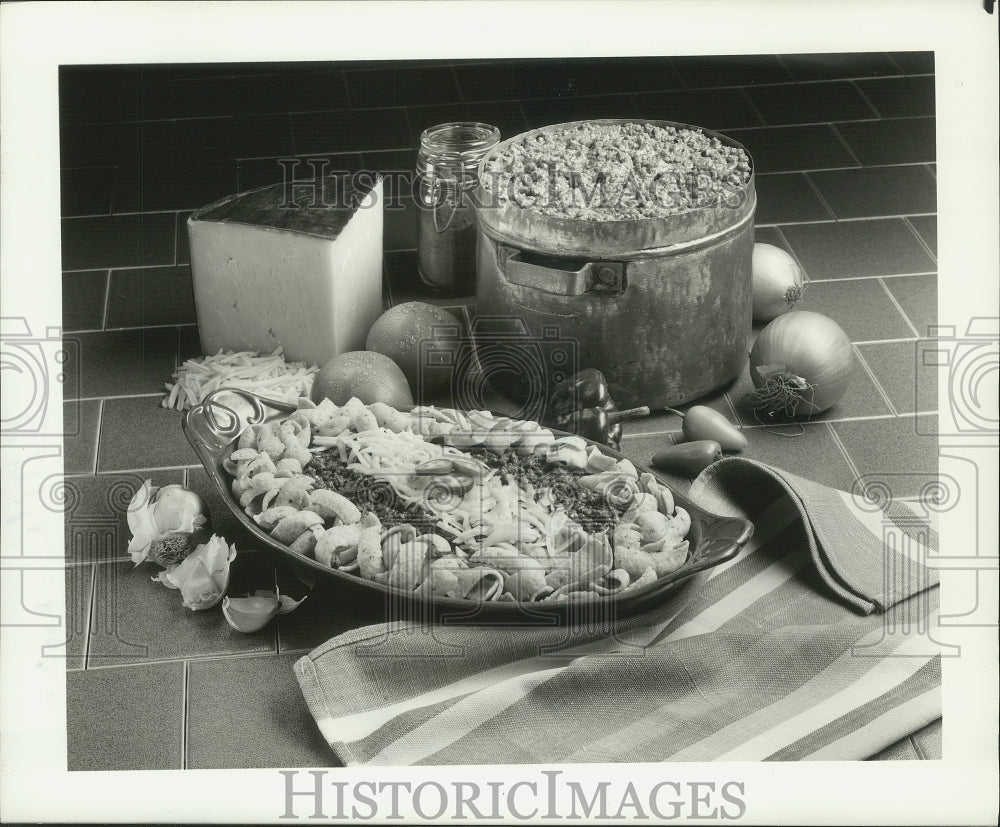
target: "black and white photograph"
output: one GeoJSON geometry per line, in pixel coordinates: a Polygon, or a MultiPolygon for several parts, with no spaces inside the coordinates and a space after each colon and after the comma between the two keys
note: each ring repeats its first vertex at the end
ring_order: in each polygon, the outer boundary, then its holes
{"type": "Polygon", "coordinates": [[[817,4],[809,37],[781,28],[735,38],[756,5],[777,20],[782,4],[620,4],[620,19],[593,3],[264,3],[144,4],[5,4],[5,134],[3,181],[3,622],[4,820],[64,821],[41,780],[48,762],[65,790],[92,790],[80,820],[560,821],[685,820],[767,823],[996,823],[998,340],[996,74],[977,81],[994,99],[968,110],[968,73],[997,62],[994,5],[870,4],[871,25],[909,14],[898,32],[851,34],[854,4],[817,4]],[[62,6],[84,26],[108,21],[98,45],[60,27],[60,50],[13,45],[39,5],[62,6]],[[180,33],[198,20],[205,32],[139,51],[130,36],[180,33]],[[31,105],[25,74],[34,59],[51,96],[31,105]],[[246,42],[213,45],[210,37],[246,15],[246,42]],[[966,55],[940,32],[978,32],[966,55]],[[39,217],[37,242],[21,233],[27,211],[39,217]],[[94,790],[134,783],[122,800],[94,790]],[[184,791],[214,799],[200,812],[184,791]]]}

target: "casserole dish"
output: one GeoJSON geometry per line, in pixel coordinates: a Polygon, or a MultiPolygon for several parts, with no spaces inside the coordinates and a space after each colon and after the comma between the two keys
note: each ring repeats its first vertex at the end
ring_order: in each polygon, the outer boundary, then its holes
{"type": "MultiPolygon", "coordinates": [[[[221,389],[208,395],[203,402],[190,409],[183,419],[184,432],[205,468],[213,486],[233,515],[263,548],[269,549],[300,566],[310,568],[319,576],[332,578],[353,589],[358,589],[397,611],[456,622],[470,620],[500,623],[554,622],[558,619],[586,614],[588,621],[607,620],[637,613],[660,604],[691,576],[734,558],[752,534],[752,524],[744,519],[718,516],[705,511],[678,492],[673,492],[676,503],[688,511],[692,522],[687,536],[690,546],[688,558],[680,568],[643,587],[618,596],[613,594],[587,600],[559,602],[518,602],[482,601],[434,596],[429,597],[357,576],[325,565],[280,543],[247,515],[231,491],[231,478],[223,465],[234,450],[241,434],[247,427],[287,417],[297,409],[295,404],[266,399],[244,391],[221,389]]],[[[598,447],[601,452],[616,459],[624,459],[622,454],[603,445],[598,447]]]]}

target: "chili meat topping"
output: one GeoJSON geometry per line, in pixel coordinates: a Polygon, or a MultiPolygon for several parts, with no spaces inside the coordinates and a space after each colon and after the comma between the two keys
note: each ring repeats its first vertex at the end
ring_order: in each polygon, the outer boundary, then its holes
{"type": "Polygon", "coordinates": [[[577,468],[552,468],[540,454],[522,456],[510,448],[499,454],[482,448],[475,448],[468,451],[471,455],[488,466],[498,470],[504,483],[530,484],[537,493],[547,488],[555,505],[562,506],[570,517],[591,533],[611,530],[618,523],[627,507],[626,503],[619,504],[597,492],[583,487],[577,481],[587,473],[577,468]]]}
{"type": "Polygon", "coordinates": [[[315,453],[303,470],[304,474],[312,478],[318,487],[338,492],[349,499],[361,510],[374,512],[385,525],[409,524],[420,527],[423,533],[442,533],[437,524],[437,517],[418,503],[406,503],[398,495],[389,482],[355,470],[342,461],[336,448],[315,453]]]}

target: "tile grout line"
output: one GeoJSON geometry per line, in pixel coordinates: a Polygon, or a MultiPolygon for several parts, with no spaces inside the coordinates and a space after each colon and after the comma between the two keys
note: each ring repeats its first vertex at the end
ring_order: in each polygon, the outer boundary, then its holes
{"type": "Polygon", "coordinates": [[[917,230],[912,223],[909,216],[902,217],[904,223],[909,229],[913,235],[915,235],[918,241],[926,251],[933,261],[937,264],[937,253],[932,250],[930,246],[917,230]]]}
{"type": "Polygon", "coordinates": [[[880,277],[877,280],[894,306],[905,320],[917,339],[922,338],[918,329],[909,318],[896,298],[889,289],[885,282],[880,277]]]}
{"type": "Polygon", "coordinates": [[[832,278],[810,279],[810,283],[819,284],[837,283],[853,281],[863,281],[879,279],[886,279],[905,278],[917,276],[922,276],[937,275],[936,271],[920,271],[915,272],[884,274],[861,276],[847,276],[840,278],[832,278]]]}
{"type": "MultiPolygon", "coordinates": [[[[177,266],[170,262],[149,264],[114,266],[110,267],[97,265],[85,267],[64,268],[60,271],[64,274],[69,274],[91,272],[97,270],[102,270],[117,271],[129,271],[143,269],[153,269],[177,266]]],[[[127,215],[143,216],[164,213],[132,213],[127,215]]]]}
{"type": "Polygon", "coordinates": [[[855,345],[877,345],[882,344],[905,343],[915,342],[925,338],[917,336],[919,337],[903,337],[890,339],[876,340],[859,340],[851,343],[855,345]]]}
{"type": "Polygon", "coordinates": [[[779,66],[787,73],[789,77],[793,78],[794,83],[798,85],[799,80],[786,62],[781,54],[775,54],[774,56],[779,66]]]}
{"type": "MultiPolygon", "coordinates": [[[[175,657],[134,659],[89,666],[87,671],[122,669],[180,663],[185,664],[194,664],[217,661],[240,660],[253,658],[274,657],[287,653],[264,650],[250,650],[242,652],[214,653],[199,655],[180,655],[175,657]]],[[[310,647],[303,651],[313,651],[310,647]]]]}
{"type": "Polygon", "coordinates": [[[95,474],[82,473],[77,473],[66,475],[67,478],[89,477],[106,478],[117,475],[140,474],[163,471],[182,471],[190,468],[195,469],[203,467],[198,464],[188,464],[186,465],[160,466],[151,466],[143,468],[121,469],[112,469],[100,471],[95,474]]]}
{"type": "Polygon", "coordinates": [[[828,126],[833,132],[849,155],[857,162],[859,167],[864,168],[873,168],[871,167],[865,167],[839,130],[836,127],[835,123],[831,122],[828,126]]]}
{"type": "MultiPolygon", "coordinates": [[[[810,423],[807,422],[802,424],[827,425],[831,425],[847,423],[911,418],[920,415],[924,415],[924,412],[907,412],[894,415],[892,414],[883,414],[848,417],[817,421],[810,423]]],[[[749,425],[748,428],[761,428],[770,427],[770,425],[749,425]]]]}
{"type": "MultiPolygon", "coordinates": [[[[97,559],[74,562],[72,561],[65,563],[64,568],[90,566],[98,567],[107,566],[118,566],[132,562],[130,558],[127,553],[122,556],[97,559]]],[[[257,554],[262,553],[259,548],[254,547],[246,550],[242,553],[249,554],[257,554]]],[[[935,412],[922,412],[918,415],[927,415],[935,412]]],[[[208,655],[204,657],[217,657],[217,655],[208,655]]],[[[177,658],[167,660],[177,660],[177,658]]]]}
{"type": "MultiPolygon", "coordinates": [[[[170,381],[175,382],[179,381],[176,375],[186,360],[182,358],[182,332],[179,325],[173,325],[176,337],[174,363],[170,381]]],[[[166,393],[166,381],[163,384],[163,392],[166,393]]],[[[195,323],[195,330],[200,334],[200,330],[195,323]]],[[[186,325],[183,327],[190,327],[190,325],[186,325]]]]}
{"type": "Polygon", "coordinates": [[[100,566],[110,564],[119,564],[129,562],[129,557],[117,557],[119,558],[98,559],[78,561],[69,560],[65,564],[66,569],[72,567],[77,568],[85,566],[100,566]]]}
{"type": "Polygon", "coordinates": [[[109,215],[114,216],[117,197],[119,190],[119,184],[124,183],[118,179],[125,174],[123,170],[124,165],[120,163],[120,158],[115,157],[116,164],[110,168],[113,170],[113,182],[111,191],[109,215]]]}
{"type": "Polygon", "coordinates": [[[838,218],[819,220],[787,221],[775,222],[763,222],[755,225],[761,227],[798,226],[813,226],[842,223],[840,224],[897,220],[909,217],[936,216],[936,211],[927,211],[902,214],[866,215],[856,216],[846,216],[838,218]]]}
{"type": "Polygon", "coordinates": [[[860,87],[855,79],[848,80],[848,82],[858,93],[873,112],[874,112],[877,120],[884,120],[882,115],[868,97],[861,87],[860,87]]]}
{"type": "Polygon", "coordinates": [[[87,620],[86,627],[87,627],[84,650],[83,666],[83,670],[90,669],[92,632],[94,628],[94,614],[96,613],[97,569],[95,565],[91,564],[90,567],[91,572],[90,595],[88,605],[87,620]]]}
{"type": "MultiPolygon", "coordinates": [[[[347,109],[353,109],[357,111],[352,105],[351,99],[350,88],[348,82],[347,76],[349,72],[342,70],[338,73],[341,81],[344,94],[344,99],[347,105],[347,109]]],[[[287,114],[290,119],[292,113],[287,113],[287,114]]],[[[236,86],[234,82],[234,90],[236,86]]],[[[278,75],[279,78],[282,75],[278,75]]]]}
{"type": "Polygon", "coordinates": [[[930,162],[924,161],[904,161],[898,162],[864,165],[856,165],[833,167],[823,167],[804,169],[776,170],[756,173],[756,177],[774,177],[806,172],[853,172],[878,169],[926,166],[930,162]]]}
{"type": "Polygon", "coordinates": [[[188,724],[190,700],[189,695],[189,684],[190,680],[188,659],[183,659],[182,687],[182,697],[181,702],[182,706],[181,725],[181,770],[187,770],[188,732],[189,727],[188,724]]]}
{"type": "MultiPolygon", "coordinates": [[[[899,71],[902,77],[909,77],[905,71],[899,62],[897,62],[890,52],[885,52],[885,53],[889,60],[899,71]]],[[[896,77],[894,76],[888,76],[891,77],[896,77]]]]}
{"type": "Polygon", "coordinates": [[[152,398],[162,396],[162,392],[153,392],[151,393],[116,395],[80,397],[71,397],[63,399],[66,402],[78,402],[99,401],[112,400],[131,399],[152,398]]]}
{"type": "Polygon", "coordinates": [[[852,342],[851,347],[855,357],[860,363],[863,369],[867,374],[873,383],[894,416],[898,416],[899,413],[892,401],[878,379],[872,368],[868,364],[859,348],[852,342]]]}
{"type": "Polygon", "coordinates": [[[786,234],[783,231],[780,225],[775,225],[774,228],[782,242],[800,269],[804,277],[805,285],[811,281],[808,272],[799,258],[786,234]]]}
{"type": "Polygon", "coordinates": [[[111,289],[111,283],[113,270],[109,268],[106,272],[105,277],[105,289],[102,309],[101,330],[106,330],[108,314],[108,305],[110,301],[111,289]]]}
{"type": "Polygon", "coordinates": [[[276,655],[284,654],[281,648],[281,625],[280,621],[277,617],[274,626],[274,637],[275,651],[276,655]]]}
{"type": "Polygon", "coordinates": [[[869,124],[909,120],[933,120],[937,116],[933,114],[909,114],[889,117],[878,115],[860,118],[841,118],[810,121],[801,121],[770,123],[765,123],[761,126],[729,127],[733,130],[739,130],[790,129],[804,127],[833,126],[840,124],[869,124]]]}
{"type": "MultiPolygon", "coordinates": [[[[415,130],[414,121],[412,121],[409,111],[405,108],[403,110],[403,121],[405,125],[407,133],[411,136],[411,143],[414,141],[413,137],[415,130]]],[[[419,147],[420,136],[417,134],[416,141],[419,147]]]]}
{"type": "Polygon", "coordinates": [[[297,134],[298,130],[296,128],[295,119],[291,114],[287,114],[286,116],[288,120],[288,139],[294,156],[297,139],[297,134]]]}
{"type": "Polygon", "coordinates": [[[769,125],[763,115],[758,108],[753,100],[746,87],[738,87],[744,99],[748,104],[751,110],[757,118],[760,124],[764,127],[768,127],[769,125]]]}
{"type": "Polygon", "coordinates": [[[805,179],[807,184],[817,197],[820,202],[834,221],[838,220],[838,216],[813,180],[808,172],[803,172],[802,175],[805,179]]]}
{"type": "Polygon", "coordinates": [[[91,634],[93,621],[92,612],[96,598],[96,590],[97,570],[93,563],[89,564],[90,572],[90,583],[88,605],[88,609],[85,623],[84,654],[82,659],[83,663],[82,670],[86,670],[88,668],[90,656],[91,634]]]}
{"type": "Polygon", "coordinates": [[[841,452],[850,469],[854,476],[855,482],[860,482],[862,475],[848,452],[846,447],[831,423],[824,423],[827,427],[828,432],[841,452]]]}
{"type": "MultiPolygon", "coordinates": [[[[528,118],[524,108],[522,100],[519,99],[515,101],[516,109],[520,116],[526,128],[531,129],[528,125],[528,118]]],[[[629,99],[631,105],[635,108],[634,96],[630,93],[627,96],[629,99]]],[[[501,141],[503,140],[503,136],[501,136],[501,141]]]]}
{"type": "Polygon", "coordinates": [[[99,401],[95,439],[94,458],[92,468],[90,475],[97,475],[99,466],[101,439],[101,433],[103,425],[104,407],[104,400],[102,397],[99,401]]]}
{"type": "Polygon", "coordinates": [[[85,332],[120,332],[140,330],[155,330],[172,329],[197,327],[197,322],[177,322],[173,323],[144,325],[136,325],[106,328],[105,331],[82,331],[85,332]]]}
{"type": "Polygon", "coordinates": [[[733,420],[737,426],[741,431],[743,427],[736,404],[730,394],[729,390],[722,392],[725,399],[733,416],[733,420]]]}
{"type": "MultiPolygon", "coordinates": [[[[179,322],[159,324],[120,326],[100,329],[96,328],[90,329],[67,331],[64,332],[89,334],[96,333],[115,333],[142,330],[158,330],[169,329],[190,328],[197,327],[197,321],[193,322],[179,322]]],[[[129,268],[133,272],[138,269],[145,269],[143,268],[129,268]]],[[[154,269],[163,269],[161,268],[151,268],[154,269]]]]}
{"type": "MultiPolygon", "coordinates": [[[[172,267],[178,267],[179,249],[179,243],[178,220],[179,216],[183,210],[174,211],[173,228],[174,226],[173,261],[172,267]]],[[[239,185],[239,163],[237,160],[236,164],[237,186],[239,185]]]]}
{"type": "MultiPolygon", "coordinates": [[[[448,68],[450,72],[456,88],[458,92],[459,101],[463,104],[467,103],[461,84],[459,83],[459,79],[454,64],[449,64],[448,68]]],[[[347,72],[345,72],[346,77],[347,72]]]]}
{"type": "MultiPolygon", "coordinates": [[[[836,418],[837,419],[806,421],[799,423],[806,427],[815,427],[835,424],[898,419],[903,419],[932,414],[937,412],[905,412],[903,413],[895,413],[836,418]]],[[[673,429],[660,429],[627,434],[623,437],[623,441],[633,439],[655,436],[664,436],[681,432],[679,428],[673,429]]],[[[737,415],[737,420],[734,424],[745,430],[765,429],[776,426],[770,423],[758,424],[747,424],[737,415]]]]}

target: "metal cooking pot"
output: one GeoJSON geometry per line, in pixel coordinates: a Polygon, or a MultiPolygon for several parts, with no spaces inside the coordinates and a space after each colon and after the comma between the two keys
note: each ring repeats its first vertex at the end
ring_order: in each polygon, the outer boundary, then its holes
{"type": "MultiPolygon", "coordinates": [[[[490,192],[480,191],[478,201],[476,316],[517,319],[530,341],[556,338],[574,344],[576,367],[598,367],[607,377],[612,395],[620,406],[646,405],[659,407],[689,402],[734,380],[746,363],[752,311],[751,283],[755,192],[752,166],[746,187],[715,206],[693,209],[663,218],[595,221],[548,216],[507,203],[496,205],[490,192]]],[[[527,386],[538,378],[523,374],[519,381],[507,371],[501,390],[516,399],[539,391],[527,386]]],[[[642,121],[659,126],[698,130],[728,145],[743,148],[738,143],[718,133],[670,121],[642,121]]],[[[502,143],[483,160],[481,168],[511,143],[541,132],[574,125],[561,124],[521,134],[502,143]]],[[[626,120],[598,120],[585,123],[618,124],[626,120]]]]}

